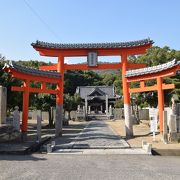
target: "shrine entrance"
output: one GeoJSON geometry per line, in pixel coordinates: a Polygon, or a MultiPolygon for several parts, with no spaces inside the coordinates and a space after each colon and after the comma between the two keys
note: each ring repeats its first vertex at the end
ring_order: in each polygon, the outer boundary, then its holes
{"type": "MultiPolygon", "coordinates": [[[[41,66],[40,68],[41,70],[56,71],[60,73],[61,77],[57,85],[57,89],[58,91],[56,101],[57,105],[57,109],[60,109],[60,118],[55,121],[61,122],[56,124],[62,124],[63,95],[64,79],[64,70],[92,70],[115,69],[122,69],[123,89],[124,107],[125,121],[126,137],[133,137],[133,124],[131,118],[131,109],[130,100],[129,87],[127,79],[125,75],[128,69],[133,69],[142,68],[146,66],[145,64],[140,64],[132,63],[128,62],[128,56],[133,55],[137,55],[145,53],[147,49],[151,47],[153,43],[153,41],[149,39],[143,39],[145,40],[133,41],[129,42],[111,43],[91,43],[85,44],[87,43],[77,44],[64,44],[50,43],[39,41],[32,43],[33,48],[42,56],[56,57],[58,58],[57,63],[49,66],[41,66]],[[68,64],[64,63],[64,57],[80,57],[85,55],[87,58],[87,64],[68,64]],[[119,63],[114,63],[98,64],[98,56],[120,56],[119,63]]],[[[59,134],[62,134],[62,126],[56,129],[59,130],[59,134]]]]}
{"type": "MultiPolygon", "coordinates": [[[[126,137],[129,138],[133,136],[133,123],[131,117],[130,92],[131,93],[153,91],[158,91],[158,106],[159,110],[160,132],[163,132],[163,119],[164,101],[163,90],[175,88],[174,84],[163,84],[163,78],[176,75],[176,71],[180,69],[180,63],[175,60],[166,64],[145,68],[146,64],[137,64],[128,62],[128,55],[136,55],[145,53],[147,49],[151,47],[154,42],[148,38],[143,40],[119,43],[102,43],[80,44],[56,44],[37,41],[31,45],[43,56],[58,57],[57,63],[49,66],[43,66],[39,67],[40,70],[24,67],[12,62],[9,64],[5,64],[3,69],[14,77],[23,80],[23,86],[19,87],[12,87],[12,91],[19,91],[23,92],[23,104],[22,127],[22,132],[26,133],[27,131],[29,97],[29,93],[33,92],[40,93],[56,94],[56,120],[55,124],[56,132],[56,136],[62,135],[63,107],[64,71],[67,70],[92,70],[115,69],[122,69],[122,78],[124,106],[125,125],[126,137]],[[78,56],[87,56],[87,64],[68,64],[64,63],[64,57],[76,57],[78,56]],[[114,63],[98,64],[98,56],[122,56],[118,63],[114,63]],[[31,81],[41,82],[41,88],[34,88],[30,86],[31,81]],[[140,87],[132,89],[129,86],[130,83],[135,81],[140,82],[140,87]],[[157,83],[153,86],[146,86],[146,80],[156,79],[157,83]],[[48,83],[56,84],[56,89],[48,89],[47,86],[48,83]]],[[[103,96],[102,92],[96,89],[88,96],[92,98],[90,101],[94,101],[95,105],[92,109],[97,112],[99,110],[99,106],[103,109],[103,105],[100,105],[101,99],[100,97],[96,97],[97,93],[103,96]]],[[[106,110],[108,109],[107,104],[107,94],[106,97],[106,110]]],[[[85,101],[87,104],[87,97],[85,101]]],[[[86,111],[88,110],[86,105],[86,111]]]]}
{"type": "Polygon", "coordinates": [[[34,70],[31,68],[27,69],[20,66],[16,66],[15,64],[11,66],[7,65],[3,68],[8,72],[11,73],[13,77],[21,79],[25,82],[22,87],[12,87],[12,90],[19,91],[23,92],[23,107],[22,128],[22,132],[26,132],[27,130],[29,94],[31,92],[46,93],[51,93],[56,94],[56,132],[56,136],[62,135],[63,106],[63,100],[64,78],[64,71],[69,70],[91,70],[118,69],[122,69],[122,78],[124,106],[125,123],[126,137],[129,138],[133,136],[133,123],[131,119],[130,91],[128,77],[126,77],[126,71],[129,69],[134,69],[143,68],[147,66],[144,64],[139,64],[128,62],[128,56],[135,55],[144,54],[148,48],[152,47],[153,41],[149,39],[143,39],[145,40],[133,41],[129,42],[111,43],[102,43],[64,44],[50,43],[39,41],[32,43],[33,48],[42,56],[57,57],[57,63],[49,66],[42,66],[38,68],[41,70],[34,70]],[[85,55],[87,58],[87,64],[70,64],[64,63],[64,57],[80,57],[85,55]],[[98,64],[98,56],[120,56],[119,63],[112,63],[98,64]],[[39,89],[30,87],[30,81],[37,81],[41,83],[41,88],[39,89]],[[57,87],[55,90],[47,89],[46,83],[55,83],[57,87]]]}

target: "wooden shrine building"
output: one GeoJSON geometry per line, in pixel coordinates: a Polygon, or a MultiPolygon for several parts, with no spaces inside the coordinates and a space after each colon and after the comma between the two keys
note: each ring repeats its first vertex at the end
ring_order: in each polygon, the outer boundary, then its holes
{"type": "Polygon", "coordinates": [[[77,86],[76,93],[81,97],[82,101],[83,104],[85,108],[86,114],[103,114],[108,113],[110,107],[114,107],[114,104],[116,100],[120,98],[120,96],[116,95],[115,92],[114,86],[79,86],[78,88],[77,86]]]}

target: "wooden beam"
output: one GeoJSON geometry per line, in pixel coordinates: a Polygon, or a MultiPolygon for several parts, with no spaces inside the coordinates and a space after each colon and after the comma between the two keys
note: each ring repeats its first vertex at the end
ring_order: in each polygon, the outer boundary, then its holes
{"type": "Polygon", "coordinates": [[[11,87],[11,91],[15,91],[24,92],[25,91],[25,87],[21,87],[13,86],[11,87]]]}
{"type": "Polygon", "coordinates": [[[156,91],[157,89],[157,85],[153,85],[155,86],[151,86],[142,88],[143,87],[137,88],[129,88],[129,92],[132,93],[145,92],[152,91],[156,91]]]}
{"type": "Polygon", "coordinates": [[[53,94],[57,94],[57,90],[47,89],[34,88],[30,88],[30,92],[35,93],[42,93],[53,94]]]}
{"type": "MultiPolygon", "coordinates": [[[[147,86],[143,88],[144,87],[136,88],[129,88],[130,93],[134,93],[145,92],[153,91],[157,91],[158,89],[157,85],[153,85],[155,86],[147,86]]],[[[162,87],[163,90],[174,89],[175,88],[175,84],[163,84],[162,87]]]]}
{"type": "Polygon", "coordinates": [[[24,80],[26,80],[40,82],[44,82],[48,83],[57,84],[59,80],[58,78],[51,78],[40,76],[27,74],[13,70],[11,70],[11,73],[12,77],[24,80]]]}
{"type": "MultiPolygon", "coordinates": [[[[122,64],[120,63],[108,63],[104,64],[98,64],[97,66],[93,67],[91,67],[86,64],[64,64],[64,70],[95,70],[112,69],[120,69],[122,68],[122,64]]],[[[146,64],[142,63],[138,64],[134,63],[128,63],[127,65],[128,69],[133,69],[142,68],[146,67],[146,64]]],[[[40,66],[39,69],[42,70],[57,70],[57,64],[52,64],[54,65],[44,66],[40,66]]]]}
{"type": "MultiPolygon", "coordinates": [[[[30,87],[29,90],[29,92],[34,93],[42,93],[53,94],[57,94],[57,90],[47,89],[34,88],[30,87]]],[[[20,87],[12,86],[11,89],[13,91],[24,92],[25,91],[25,87],[20,87]]]]}
{"type": "Polygon", "coordinates": [[[64,64],[64,69],[67,70],[96,70],[111,69],[121,69],[122,65],[121,63],[110,63],[108,64],[98,64],[97,66],[91,67],[86,64],[64,64]]]}
{"type": "Polygon", "coordinates": [[[145,82],[144,81],[140,81],[140,87],[143,88],[145,87],[145,82]]]}
{"type": "Polygon", "coordinates": [[[163,84],[162,87],[163,90],[174,89],[175,89],[175,84],[163,84]]]}

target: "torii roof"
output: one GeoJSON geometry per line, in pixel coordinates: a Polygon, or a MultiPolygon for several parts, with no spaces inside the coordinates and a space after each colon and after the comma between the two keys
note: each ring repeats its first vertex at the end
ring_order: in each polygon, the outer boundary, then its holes
{"type": "Polygon", "coordinates": [[[9,69],[14,69],[19,72],[21,72],[27,74],[38,76],[48,77],[49,79],[49,77],[52,78],[58,78],[62,77],[60,75],[60,73],[51,71],[38,70],[38,69],[28,67],[17,64],[13,61],[8,62],[10,63],[5,63],[4,68],[3,66],[3,70],[7,69],[11,68],[9,69]]]}
{"type": "Polygon", "coordinates": [[[178,61],[175,59],[171,61],[170,62],[159,65],[146,68],[137,69],[133,70],[130,70],[126,72],[126,77],[132,77],[145,75],[150,74],[156,73],[172,68],[176,66],[180,65],[180,61],[178,61]]]}
{"type": "Polygon", "coordinates": [[[138,47],[146,45],[152,45],[153,43],[154,42],[150,39],[149,38],[145,39],[136,41],[123,42],[119,42],[103,43],[72,43],[68,44],[60,43],[51,43],[40,41],[37,40],[36,42],[31,44],[34,47],[44,48],[53,49],[110,49],[125,48],[138,47]]]}

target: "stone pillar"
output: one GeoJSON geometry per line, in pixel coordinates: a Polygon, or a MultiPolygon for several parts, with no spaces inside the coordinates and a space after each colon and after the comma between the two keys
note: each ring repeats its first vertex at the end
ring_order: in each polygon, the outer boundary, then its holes
{"type": "Polygon", "coordinates": [[[86,117],[85,106],[83,106],[83,110],[82,108],[83,111],[83,115],[85,119],[86,117]]]}
{"type": "Polygon", "coordinates": [[[85,112],[86,116],[88,113],[88,109],[86,108],[88,108],[88,104],[87,97],[85,97],[85,112]]]}
{"type": "Polygon", "coordinates": [[[78,105],[77,108],[77,112],[80,112],[80,105],[78,105]]]}
{"type": "Polygon", "coordinates": [[[177,132],[176,119],[176,115],[172,115],[170,116],[169,127],[169,138],[171,142],[176,142],[177,140],[177,132]]]}
{"type": "Polygon", "coordinates": [[[20,132],[20,118],[19,107],[17,106],[16,105],[15,110],[13,113],[13,126],[16,131],[20,132]]]}
{"type": "Polygon", "coordinates": [[[108,115],[108,95],[106,95],[106,115],[108,115]]]}
{"type": "Polygon", "coordinates": [[[109,115],[112,116],[112,106],[110,104],[109,109],[109,115]]]}
{"type": "Polygon", "coordinates": [[[0,87],[0,124],[6,123],[6,114],[7,100],[7,89],[5,87],[1,86],[0,87]]]}
{"type": "Polygon", "coordinates": [[[63,105],[56,105],[56,112],[55,127],[55,136],[57,137],[58,136],[62,136],[62,129],[63,115],[63,105]]]}
{"type": "Polygon", "coordinates": [[[91,106],[88,106],[88,112],[90,115],[91,111],[91,106]]]}
{"type": "Polygon", "coordinates": [[[168,143],[168,138],[167,125],[167,111],[164,111],[163,114],[163,139],[164,143],[168,143]]]}
{"type": "Polygon", "coordinates": [[[40,110],[37,110],[36,114],[37,112],[36,116],[37,114],[37,141],[40,142],[41,140],[41,124],[42,118],[42,114],[40,110]]]}

